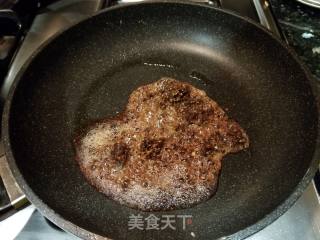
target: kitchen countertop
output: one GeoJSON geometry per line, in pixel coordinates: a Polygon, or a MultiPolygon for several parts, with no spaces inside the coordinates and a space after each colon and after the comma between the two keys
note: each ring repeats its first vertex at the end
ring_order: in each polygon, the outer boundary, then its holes
{"type": "Polygon", "coordinates": [[[313,8],[302,4],[294,0],[270,0],[270,1],[274,14],[278,21],[279,25],[285,36],[290,46],[293,47],[300,57],[307,65],[313,74],[320,80],[320,9],[313,8]]]}

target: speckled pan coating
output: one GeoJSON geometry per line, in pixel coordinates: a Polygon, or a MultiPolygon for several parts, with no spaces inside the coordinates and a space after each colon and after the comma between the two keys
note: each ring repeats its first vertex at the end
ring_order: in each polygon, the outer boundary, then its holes
{"type": "MultiPolygon", "coordinates": [[[[289,208],[301,194],[312,178],[319,162],[318,117],[316,94],[317,88],[306,69],[300,64],[295,54],[263,29],[247,20],[210,7],[194,4],[165,2],[159,3],[152,2],[111,8],[77,25],[42,47],[21,70],[8,96],[3,116],[3,139],[8,160],[17,181],[30,200],[51,220],[64,229],[86,239],[101,239],[105,237],[119,239],[192,239],[191,231],[199,239],[213,239],[229,236],[225,239],[241,239],[261,229],[273,221],[289,208]],[[125,107],[127,96],[137,87],[154,81],[164,76],[171,77],[189,82],[198,88],[204,90],[224,108],[229,116],[237,120],[250,136],[251,144],[250,151],[228,156],[224,162],[218,190],[214,198],[193,208],[169,212],[172,214],[185,214],[193,216],[193,223],[184,231],[181,224],[177,224],[177,230],[147,231],[128,231],[128,215],[141,213],[122,206],[112,201],[106,201],[105,197],[87,183],[73,160],[72,140],[76,131],[90,120],[114,115],[125,107]]],[[[156,212],[156,216],[161,217],[162,212],[156,212]]]]}

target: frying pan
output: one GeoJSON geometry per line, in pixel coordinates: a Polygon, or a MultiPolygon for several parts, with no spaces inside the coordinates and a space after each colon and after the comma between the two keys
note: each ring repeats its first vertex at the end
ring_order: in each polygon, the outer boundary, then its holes
{"type": "Polygon", "coordinates": [[[248,20],[222,10],[194,3],[163,1],[112,7],[70,28],[41,47],[23,67],[15,80],[6,102],[3,117],[3,139],[7,158],[16,180],[30,201],[49,219],[65,230],[86,239],[112,238],[117,239],[243,239],[268,225],[288,209],[297,199],[311,180],[318,166],[319,153],[317,91],[314,81],[306,69],[298,60],[295,54],[267,31],[248,20]],[[175,231],[169,228],[162,230],[128,230],[128,219],[131,214],[147,217],[151,214],[128,208],[108,199],[87,183],[74,160],[73,138],[81,128],[94,120],[112,116],[124,109],[129,95],[137,87],[154,81],[166,75],[190,83],[203,90],[226,110],[229,116],[237,120],[248,133],[251,143],[250,149],[224,158],[217,194],[209,200],[188,209],[151,213],[160,218],[164,215],[192,215],[192,221],[185,229],[177,222],[175,231]]]}

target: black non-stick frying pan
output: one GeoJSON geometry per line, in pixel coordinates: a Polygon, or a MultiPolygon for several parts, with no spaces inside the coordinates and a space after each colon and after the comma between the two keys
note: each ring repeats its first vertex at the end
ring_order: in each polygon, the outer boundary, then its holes
{"type": "Polygon", "coordinates": [[[7,157],[17,181],[31,202],[47,217],[65,230],[87,239],[98,239],[102,236],[117,239],[217,239],[241,239],[265,227],[289,208],[301,194],[312,178],[317,167],[319,158],[318,119],[316,92],[310,76],[291,51],[264,29],[245,19],[212,7],[189,3],[164,1],[129,5],[110,8],[64,32],[39,49],[21,70],[9,94],[3,116],[3,138],[7,157]],[[155,81],[165,76],[188,82],[205,91],[225,109],[232,118],[236,119],[249,135],[251,144],[250,149],[234,155],[230,155],[224,159],[217,194],[208,201],[189,209],[152,213],[160,218],[164,215],[192,215],[192,221],[184,229],[177,219],[176,230],[128,230],[128,218],[132,214],[146,217],[150,214],[128,208],[108,199],[87,183],[74,160],[72,141],[79,129],[94,120],[114,115],[125,107],[129,94],[139,86],[155,81]]]}

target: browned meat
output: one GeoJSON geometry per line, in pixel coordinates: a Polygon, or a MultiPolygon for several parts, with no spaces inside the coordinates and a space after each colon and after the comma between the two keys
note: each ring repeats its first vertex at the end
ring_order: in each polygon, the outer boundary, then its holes
{"type": "Polygon", "coordinates": [[[226,154],[237,152],[249,146],[249,140],[243,129],[234,121],[228,118],[224,111],[202,91],[188,84],[169,78],[163,78],[155,83],[140,87],[131,94],[125,111],[114,118],[101,121],[88,128],[85,134],[75,140],[76,158],[84,175],[92,185],[112,199],[125,205],[147,211],[160,210],[165,210],[188,207],[208,199],[215,193],[221,166],[221,160],[226,154]]]}

